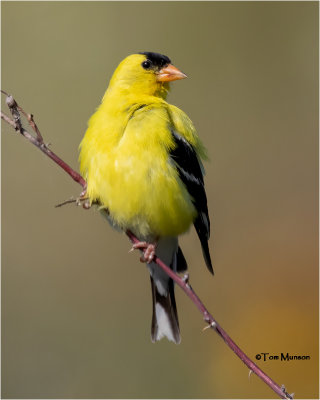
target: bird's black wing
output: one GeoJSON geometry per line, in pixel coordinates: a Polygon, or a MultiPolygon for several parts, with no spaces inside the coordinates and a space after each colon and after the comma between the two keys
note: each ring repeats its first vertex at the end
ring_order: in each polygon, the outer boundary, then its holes
{"type": "Polygon", "coordinates": [[[195,228],[201,243],[204,258],[208,269],[213,274],[212,264],[208,245],[208,241],[210,234],[210,221],[208,213],[207,200],[204,185],[203,175],[198,157],[195,150],[192,145],[175,131],[171,130],[175,146],[170,152],[170,157],[174,162],[178,171],[181,180],[185,186],[192,199],[192,201],[198,213],[198,215],[194,223],[195,228]]]}

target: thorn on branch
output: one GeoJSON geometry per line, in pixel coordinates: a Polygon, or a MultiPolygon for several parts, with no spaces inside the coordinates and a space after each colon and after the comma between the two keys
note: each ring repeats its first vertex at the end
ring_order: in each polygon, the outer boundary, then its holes
{"type": "Polygon", "coordinates": [[[188,286],[189,280],[189,273],[186,273],[183,277],[182,279],[184,283],[186,283],[188,286]]]}
{"type": "Polygon", "coordinates": [[[212,327],[211,326],[210,324],[206,326],[202,329],[203,332],[208,329],[212,327]]]}
{"type": "Polygon", "coordinates": [[[211,322],[206,326],[202,329],[203,332],[208,329],[210,328],[215,329],[217,324],[215,324],[217,323],[213,321],[211,322]]]}
{"type": "Polygon", "coordinates": [[[284,383],[283,385],[282,383],[281,388],[281,389],[287,399],[293,399],[294,397],[294,393],[290,394],[287,393],[284,383]]]}
{"type": "Polygon", "coordinates": [[[212,322],[209,314],[207,311],[204,311],[203,316],[205,321],[210,324],[212,322]]]}
{"type": "Polygon", "coordinates": [[[208,324],[204,329],[203,327],[203,331],[204,331],[210,328],[216,329],[217,325],[217,324],[212,318],[207,311],[204,311],[203,316],[204,314],[204,319],[208,324]]]}

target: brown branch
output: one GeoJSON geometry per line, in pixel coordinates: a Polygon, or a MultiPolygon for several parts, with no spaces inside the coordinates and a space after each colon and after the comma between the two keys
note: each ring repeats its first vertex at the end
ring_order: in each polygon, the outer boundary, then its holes
{"type": "MultiPolygon", "coordinates": [[[[291,395],[286,392],[284,385],[280,386],[276,383],[255,364],[237,345],[222,328],[209,312],[199,298],[192,288],[189,283],[189,275],[187,274],[181,277],[172,271],[162,260],[155,256],[154,262],[180,287],[191,300],[202,314],[204,319],[208,324],[208,326],[217,332],[231,350],[237,355],[250,370],[250,374],[254,373],[264,382],[282,399],[293,399],[293,394],[291,395]]],[[[78,199],[70,199],[56,206],[58,207],[73,202],[79,204],[82,200],[87,206],[85,195],[86,187],[86,183],[82,176],[75,171],[67,164],[63,161],[44,144],[42,136],[31,114],[27,114],[16,102],[13,98],[3,91],[1,92],[7,96],[7,104],[14,119],[10,119],[7,115],[1,112],[1,118],[17,131],[18,130],[23,136],[47,155],[62,168],[77,182],[82,186],[83,191],[78,199]],[[34,130],[36,137],[32,136],[23,128],[19,112],[26,116],[30,126],[34,130]]],[[[138,243],[138,239],[129,229],[126,233],[133,244],[138,243]]]]}
{"type": "Polygon", "coordinates": [[[38,128],[33,119],[32,114],[28,114],[20,107],[12,96],[1,90],[2,93],[6,95],[6,102],[13,117],[13,122],[12,120],[8,121],[9,117],[8,117],[1,111],[1,118],[8,123],[23,136],[50,158],[69,174],[71,178],[82,186],[83,190],[82,194],[80,196],[84,194],[86,189],[86,182],[81,175],[74,170],[59,157],[53,152],[52,152],[44,142],[41,134],[38,128]],[[27,131],[23,128],[19,111],[21,111],[27,118],[29,124],[36,134],[36,136],[33,136],[27,131]]]}
{"type": "MultiPolygon", "coordinates": [[[[256,365],[237,345],[222,328],[209,312],[192,288],[189,283],[189,275],[185,273],[184,277],[181,277],[172,271],[162,260],[155,256],[155,261],[175,282],[186,294],[192,301],[202,314],[204,319],[208,323],[208,327],[216,331],[229,347],[244,363],[249,369],[250,373],[254,373],[270,387],[274,392],[278,394],[280,398],[287,399],[292,399],[293,397],[286,392],[283,384],[281,387],[277,384],[256,365]]],[[[130,230],[126,232],[132,243],[138,243],[139,241],[130,230]]]]}
{"type": "Polygon", "coordinates": [[[1,119],[2,119],[10,125],[16,130],[17,130],[17,127],[15,122],[3,112],[1,110],[1,119]]]}

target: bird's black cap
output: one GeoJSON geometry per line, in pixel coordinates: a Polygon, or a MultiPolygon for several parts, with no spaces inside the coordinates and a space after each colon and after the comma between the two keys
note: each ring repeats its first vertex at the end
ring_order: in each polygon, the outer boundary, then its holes
{"type": "Polygon", "coordinates": [[[158,53],[150,52],[141,52],[138,54],[142,54],[146,56],[148,60],[152,63],[154,67],[162,68],[163,67],[170,64],[171,62],[171,60],[166,56],[158,53]]]}

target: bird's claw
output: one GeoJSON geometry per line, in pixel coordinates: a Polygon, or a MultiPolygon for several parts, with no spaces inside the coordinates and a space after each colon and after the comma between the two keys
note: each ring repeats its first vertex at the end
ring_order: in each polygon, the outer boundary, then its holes
{"type": "Polygon", "coordinates": [[[82,205],[83,208],[87,210],[91,208],[91,203],[90,199],[87,195],[86,189],[86,185],[83,190],[80,194],[78,198],[76,200],[76,205],[78,206],[82,205]]]}
{"type": "Polygon", "coordinates": [[[82,204],[82,207],[87,210],[91,208],[91,203],[89,198],[83,197],[81,197],[76,199],[76,205],[79,206],[82,204]]]}
{"type": "Polygon", "coordinates": [[[153,261],[155,257],[155,253],[156,245],[154,244],[148,243],[143,241],[143,242],[134,243],[130,251],[134,251],[132,250],[138,249],[143,251],[143,255],[140,257],[140,261],[143,263],[145,263],[149,264],[153,261]]]}

